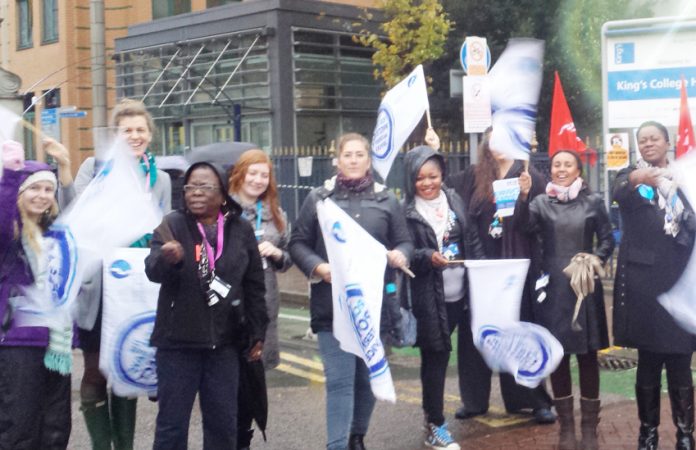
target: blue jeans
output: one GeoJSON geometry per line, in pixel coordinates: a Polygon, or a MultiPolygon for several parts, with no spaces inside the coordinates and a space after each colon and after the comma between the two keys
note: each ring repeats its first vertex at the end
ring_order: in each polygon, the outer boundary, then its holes
{"type": "Polygon", "coordinates": [[[346,450],[348,443],[349,434],[366,434],[375,402],[370,385],[368,368],[362,359],[340,349],[339,343],[332,332],[318,332],[319,348],[324,367],[326,383],[327,445],[327,450],[346,450]]]}
{"type": "Polygon", "coordinates": [[[156,355],[158,383],[158,401],[159,409],[157,417],[154,450],[174,450],[187,448],[190,417],[195,397],[198,392],[203,422],[203,449],[236,449],[237,413],[237,396],[239,373],[239,353],[236,348],[228,346],[215,349],[158,349],[156,355]]]}

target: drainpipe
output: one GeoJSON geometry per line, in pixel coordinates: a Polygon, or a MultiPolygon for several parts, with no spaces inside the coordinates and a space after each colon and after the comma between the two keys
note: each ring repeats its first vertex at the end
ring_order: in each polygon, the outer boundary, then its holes
{"type": "Polygon", "coordinates": [[[105,53],[105,27],[104,0],[90,0],[90,21],[91,53],[92,62],[91,66],[92,82],[92,121],[93,127],[103,127],[107,126],[107,107],[106,86],[105,53]]]}

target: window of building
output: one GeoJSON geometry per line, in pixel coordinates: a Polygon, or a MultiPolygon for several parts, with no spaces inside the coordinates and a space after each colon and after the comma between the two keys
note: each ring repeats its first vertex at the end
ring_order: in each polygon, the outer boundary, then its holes
{"type": "Polygon", "coordinates": [[[32,0],[17,0],[16,4],[17,10],[17,27],[18,33],[17,40],[19,49],[28,48],[32,47],[33,43],[32,38],[32,0]]]}
{"type": "Polygon", "coordinates": [[[191,12],[191,0],[152,0],[152,5],[153,19],[157,19],[191,12]]]}
{"type": "Polygon", "coordinates": [[[350,34],[301,29],[297,28],[293,30],[293,57],[294,93],[296,117],[296,145],[328,145],[336,136],[345,132],[357,132],[367,135],[371,133],[380,99],[381,83],[374,79],[371,57],[373,50],[354,43],[350,34]]]}
{"type": "Polygon", "coordinates": [[[211,7],[219,6],[232,3],[238,3],[242,0],[207,0],[206,3],[206,7],[210,8],[211,7]]]}
{"type": "Polygon", "coordinates": [[[42,0],[43,3],[42,8],[42,43],[52,43],[58,41],[58,0],[42,0]]]}

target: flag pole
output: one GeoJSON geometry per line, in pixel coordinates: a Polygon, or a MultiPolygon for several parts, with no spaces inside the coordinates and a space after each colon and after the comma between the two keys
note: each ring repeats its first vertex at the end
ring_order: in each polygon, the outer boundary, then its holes
{"type": "Polygon", "coordinates": [[[425,111],[426,111],[426,116],[428,127],[428,128],[433,129],[431,120],[430,111],[428,107],[425,111]]]}

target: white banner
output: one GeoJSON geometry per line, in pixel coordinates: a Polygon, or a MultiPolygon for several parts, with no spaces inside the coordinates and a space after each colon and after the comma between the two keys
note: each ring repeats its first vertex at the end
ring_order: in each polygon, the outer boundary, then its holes
{"type": "MultiPolygon", "coordinates": [[[[659,302],[673,317],[678,324],[689,333],[696,334],[696,278],[696,246],[694,246],[691,256],[683,273],[675,285],[667,292],[658,297],[659,302]]],[[[691,205],[696,205],[696,179],[693,174],[696,173],[696,153],[690,152],[670,163],[670,168],[680,188],[691,205]]]]}
{"type": "Polygon", "coordinates": [[[71,323],[70,317],[81,281],[92,277],[101,267],[99,262],[116,248],[130,245],[144,235],[152,232],[161,222],[162,212],[142,185],[137,173],[140,169],[130,154],[130,149],[122,138],[113,142],[103,166],[78,199],[59,215],[48,234],[52,240],[47,265],[49,282],[52,295],[34,294],[32,290],[27,292],[26,303],[17,305],[17,321],[23,326],[46,326],[61,329],[71,323]]]}
{"type": "Polygon", "coordinates": [[[490,85],[493,129],[490,142],[491,149],[504,154],[511,159],[528,160],[537,116],[537,107],[542,81],[544,41],[533,39],[511,39],[503,53],[491,70],[488,77],[490,85]]]}
{"type": "Polygon", "coordinates": [[[380,337],[380,325],[384,275],[387,261],[385,247],[378,242],[346,213],[331,200],[327,200],[317,202],[317,213],[331,268],[333,312],[333,334],[340,343],[341,350],[360,356],[365,362],[369,370],[372,391],[377,399],[395,402],[396,396],[388,362],[380,337]]]}
{"type": "Polygon", "coordinates": [[[102,331],[99,367],[107,378],[115,394],[124,397],[155,395],[157,388],[155,357],[156,349],[148,344],[154,326],[157,302],[160,285],[149,281],[144,270],[144,259],[149,253],[149,249],[120,248],[104,260],[103,282],[102,331]]]}
{"type": "Polygon", "coordinates": [[[421,120],[423,115],[429,108],[426,83],[422,66],[418,65],[412,73],[387,92],[380,105],[376,124],[372,140],[372,165],[385,182],[393,162],[400,149],[421,120]]]}
{"type": "Polygon", "coordinates": [[[519,385],[534,388],[554,371],[563,357],[563,348],[556,338],[547,330],[539,325],[519,321],[520,303],[530,261],[526,259],[510,260],[467,260],[466,264],[469,280],[473,342],[492,371],[511,373],[519,385]]]}

